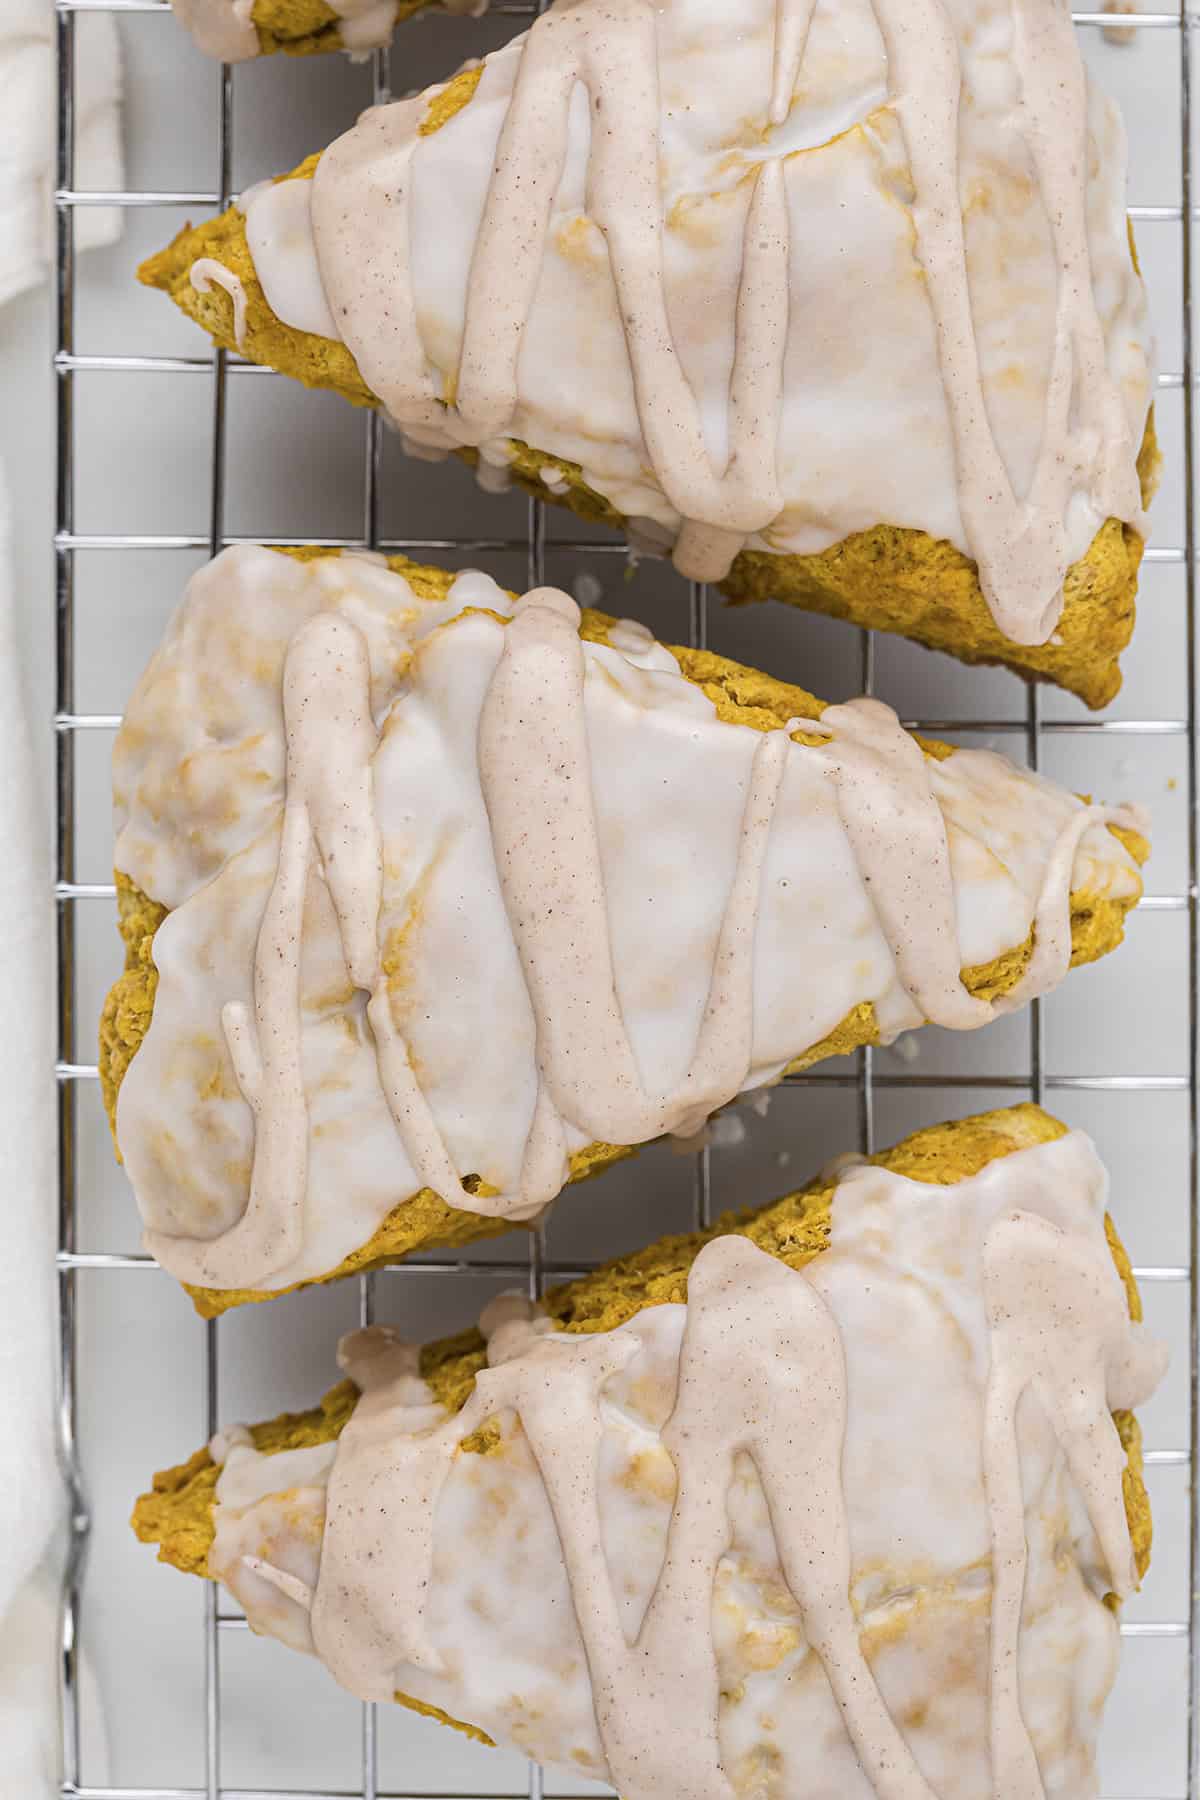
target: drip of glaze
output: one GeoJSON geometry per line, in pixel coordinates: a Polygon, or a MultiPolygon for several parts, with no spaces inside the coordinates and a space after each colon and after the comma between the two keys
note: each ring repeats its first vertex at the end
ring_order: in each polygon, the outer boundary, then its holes
{"type": "MultiPolygon", "coordinates": [[[[449,406],[428,365],[409,284],[409,150],[422,104],[409,102],[369,117],[321,160],[315,182],[315,243],[348,343],[389,411],[416,441],[504,443],[515,427],[523,337],[540,285],[552,211],[566,161],[572,94],[582,85],[591,103],[588,215],[604,236],[625,337],[645,455],[681,522],[673,553],[677,569],[694,580],[721,580],[746,542],[766,534],[785,509],[777,459],[789,325],[791,238],[786,155],[767,156],[756,171],[744,229],[728,407],[728,457],[718,469],[706,445],[700,411],[672,334],[665,281],[656,9],[648,0],[579,0],[541,16],[526,33],[470,265],[460,357],[449,406]],[[360,268],[362,226],[385,243],[399,281],[360,268]]],[[[1015,493],[989,417],[972,311],[959,183],[960,53],[946,0],[870,0],[888,52],[889,105],[901,123],[913,175],[915,251],[927,285],[955,454],[962,526],[991,616],[1013,643],[1045,644],[1060,619],[1069,558],[1064,520],[1071,497],[1084,495],[1099,519],[1114,515],[1144,530],[1133,439],[1106,351],[1093,285],[1086,221],[1087,137],[1085,73],[1067,9],[1043,0],[1015,0],[1015,68],[1022,90],[1019,115],[1050,225],[1057,280],[1057,312],[1040,454],[1028,494],[1015,493]]],[[[816,0],[776,0],[771,85],[763,110],[773,127],[786,121],[802,64],[816,0]]]]}
{"type": "Polygon", "coordinates": [[[283,684],[288,769],[278,865],[255,950],[253,1022],[240,1002],[226,1005],[222,1020],[237,1081],[255,1117],[254,1148],[248,1205],[236,1225],[214,1240],[146,1232],[146,1247],[182,1279],[202,1286],[260,1284],[295,1259],[304,1241],[309,1125],[302,1056],[301,966],[307,889],[319,870],[333,901],[349,980],[364,994],[380,1085],[418,1183],[459,1210],[522,1221],[535,1216],[558,1195],[568,1175],[567,1125],[588,1141],[633,1145],[669,1133],[689,1135],[744,1087],[753,1062],[755,944],[764,864],[788,754],[824,757],[856,861],[895,960],[902,1010],[880,1021],[885,1036],[925,1020],[968,1029],[1054,985],[1071,956],[1070,885],[1078,839],[1092,822],[1126,817],[1099,807],[1075,811],[1049,861],[1035,916],[1035,949],[1021,982],[1006,1001],[973,999],[961,982],[954,888],[944,822],[921,750],[890,710],[874,700],[827,708],[816,728],[831,737],[828,748],[793,752],[789,728],[760,734],[753,755],[733,875],[717,938],[706,1002],[687,1069],[671,1091],[647,1089],[622,1015],[613,964],[584,709],[585,661],[576,602],[555,589],[538,589],[518,601],[482,708],[478,738],[479,771],[501,891],[536,1022],[537,1095],[514,1191],[489,1195],[464,1186],[396,1024],[377,936],[384,875],[372,776],[379,735],[370,710],[370,665],[362,633],[342,614],[319,612],[298,631],[287,651],[283,684]]]}
{"type": "MultiPolygon", "coordinates": [[[[316,1651],[342,1685],[363,1699],[390,1699],[407,1666],[433,1674],[448,1673],[425,1632],[439,1495],[464,1441],[492,1416],[515,1412],[549,1499],[589,1668],[593,1703],[611,1781],[630,1800],[651,1800],[668,1791],[684,1800],[732,1800],[720,1750],[720,1691],[712,1627],[714,1577],[729,1540],[726,1500],[737,1456],[749,1456],[763,1487],[783,1574],[828,1679],[864,1773],[880,1800],[934,1800],[862,1657],[850,1593],[850,1552],[840,1470],[847,1403],[845,1362],[835,1319],[809,1278],[732,1234],[706,1244],[691,1269],[675,1405],[662,1434],[676,1469],[676,1496],[661,1570],[635,1640],[626,1638],[602,1540],[598,1485],[603,1388],[638,1352],[637,1323],[597,1335],[541,1332],[528,1304],[508,1299],[486,1324],[505,1340],[461,1413],[413,1430],[404,1400],[373,1381],[341,1438],[329,1485],[321,1560],[311,1624],[316,1651]]],[[[1011,1208],[987,1232],[982,1266],[992,1354],[985,1402],[983,1460],[994,1553],[990,1711],[993,1793],[1004,1800],[1041,1800],[1043,1787],[1019,1704],[1015,1673],[1026,1545],[1015,1409],[1023,1391],[1033,1388],[1058,1438],[1120,1595],[1135,1581],[1123,1493],[1124,1454],[1109,1409],[1146,1399],[1163,1371],[1163,1354],[1130,1321],[1123,1291],[1105,1245],[1011,1208]]]]}
{"type": "Polygon", "coordinates": [[[1099,1541],[1115,1596],[1122,1600],[1137,1586],[1122,1489],[1125,1457],[1109,1408],[1138,1406],[1153,1392],[1165,1369],[1165,1351],[1130,1324],[1126,1299],[1107,1250],[1034,1215],[1014,1210],[996,1221],[987,1235],[983,1263],[984,1290],[991,1337],[991,1360],[985,1404],[984,1473],[993,1536],[993,1586],[991,1615],[990,1728],[994,1794],[1001,1800],[1041,1800],[1044,1789],[1020,1706],[1018,1648],[1027,1555],[1016,1410],[1024,1392],[1031,1389],[1048,1415],[1099,1541]]]}
{"type": "Polygon", "coordinates": [[[374,50],[382,47],[389,42],[397,21],[397,0],[337,0],[334,9],[338,17],[339,33],[344,49],[348,52],[352,61],[362,60],[374,50]]]}
{"type": "Polygon", "coordinates": [[[239,351],[244,351],[245,345],[247,305],[244,288],[241,279],[217,260],[205,256],[192,263],[189,275],[190,284],[197,293],[208,294],[215,283],[231,297],[233,305],[233,326],[235,343],[239,351]]]}
{"type": "Polygon", "coordinates": [[[253,22],[253,0],[171,0],[172,10],[203,52],[224,62],[235,63],[255,58],[260,52],[258,33],[253,22]]]}

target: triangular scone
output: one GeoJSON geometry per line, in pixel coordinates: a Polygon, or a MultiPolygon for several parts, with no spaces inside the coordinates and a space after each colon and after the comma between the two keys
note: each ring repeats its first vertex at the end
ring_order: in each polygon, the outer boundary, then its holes
{"type": "Polygon", "coordinates": [[[1125,143],[1117,111],[1087,83],[1067,11],[1048,0],[997,9],[986,0],[848,0],[814,10],[810,0],[745,0],[741,5],[577,0],[440,88],[369,112],[329,150],[151,259],[141,270],[226,346],[362,404],[381,404],[423,456],[460,452],[673,555],[679,569],[738,598],[776,597],[1059,683],[1099,706],[1119,687],[1118,654],[1128,640],[1153,467],[1151,336],[1125,215],[1125,143]]]}
{"type": "MultiPolygon", "coordinates": [[[[276,52],[304,55],[344,49],[356,59],[387,43],[397,25],[433,4],[433,0],[308,0],[171,0],[173,11],[203,52],[233,64],[276,52]]],[[[466,4],[440,0],[441,9],[477,13],[486,9],[487,0],[467,0],[466,4]]]]}
{"type": "Polygon", "coordinates": [[[1030,1105],[925,1130],[870,1163],[858,1158],[757,1214],[730,1215],[705,1235],[669,1239],[553,1293],[537,1313],[518,1295],[493,1301],[475,1332],[416,1350],[385,1327],[351,1334],[338,1353],[348,1379],[314,1411],[228,1431],[141,1496],[132,1523],[167,1562],[226,1584],[256,1630],[321,1658],[340,1683],[365,1699],[398,1701],[641,1800],[754,1792],[757,1768],[790,1800],[844,1793],[933,1800],[933,1795],[1096,1792],[1095,1742],[1118,1651],[1116,1608],[1147,1567],[1151,1533],[1135,1407],[1163,1373],[1163,1350],[1144,1335],[1129,1263],[1106,1218],[1107,1178],[1091,1142],[1030,1105]],[[1029,1771],[1019,1785],[988,1780],[989,1748],[1029,1771]]]}
{"type": "Polygon", "coordinates": [[[929,1020],[966,1030],[1055,985],[1070,966],[1113,948],[1140,890],[1140,816],[1089,805],[992,753],[918,743],[874,700],[835,706],[706,652],[664,648],[639,626],[580,612],[567,595],[545,588],[516,601],[478,571],[453,577],[358,554],[296,556],[238,546],[200,571],[132,699],[114,748],[115,852],[131,965],[105,1008],[100,1057],[119,1145],[156,1254],[210,1310],[535,1217],[569,1179],[667,1131],[688,1134],[739,1092],[929,1020]]]}

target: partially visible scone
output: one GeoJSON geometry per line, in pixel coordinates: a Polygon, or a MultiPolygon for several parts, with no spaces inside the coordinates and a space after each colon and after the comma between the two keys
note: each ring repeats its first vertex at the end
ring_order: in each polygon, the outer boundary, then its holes
{"type": "MultiPolygon", "coordinates": [[[[298,56],[343,49],[358,58],[387,43],[395,27],[437,0],[345,0],[338,6],[326,0],[171,0],[174,11],[202,51],[229,63],[280,52],[298,56]]],[[[482,10],[487,0],[478,3],[450,10],[482,10]]]]}

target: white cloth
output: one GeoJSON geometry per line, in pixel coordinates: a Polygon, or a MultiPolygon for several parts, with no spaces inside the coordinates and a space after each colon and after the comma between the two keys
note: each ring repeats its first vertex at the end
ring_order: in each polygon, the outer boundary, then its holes
{"type": "MultiPolygon", "coordinates": [[[[50,0],[0,0],[0,263],[0,304],[42,279],[52,263],[54,239],[53,199],[56,171],[57,72],[54,12],[50,0]]],[[[108,193],[123,186],[123,165],[119,119],[121,80],[119,49],[114,20],[105,14],[83,14],[76,17],[75,186],[108,193]]],[[[117,209],[85,207],[75,211],[76,250],[110,244],[120,236],[121,222],[117,209]]]]}
{"type": "Polygon", "coordinates": [[[0,1643],[0,1795],[5,1800],[37,1800],[59,1793],[57,1740],[47,1727],[57,1719],[57,1675],[58,1593],[52,1569],[46,1568],[23,1585],[6,1613],[0,1643]]]}
{"type": "MultiPolygon", "coordinates": [[[[18,651],[17,613],[7,487],[0,469],[0,845],[0,983],[6,1028],[0,1036],[0,1180],[5,1226],[4,1256],[0,1259],[0,1730],[0,1800],[37,1800],[59,1793],[59,1726],[57,1706],[57,1562],[65,1504],[56,1430],[57,1304],[54,1255],[56,1233],[53,919],[49,822],[41,804],[18,651]]],[[[57,96],[53,0],[0,0],[0,303],[43,280],[53,261],[57,96]]],[[[119,123],[120,65],[114,21],[103,15],[83,15],[77,20],[75,185],[108,192],[124,184],[119,123]]],[[[76,214],[76,248],[112,243],[120,233],[120,214],[111,208],[82,208],[76,214]]],[[[51,563],[46,546],[43,642],[49,641],[51,563]]],[[[40,516],[27,527],[42,532],[40,516]]]]}
{"type": "Polygon", "coordinates": [[[53,1771],[56,1728],[53,1640],[45,1629],[46,1608],[32,1600],[32,1582],[64,1510],[55,1431],[56,1330],[53,1030],[54,978],[48,821],[41,814],[17,656],[7,496],[0,490],[0,841],[7,849],[0,861],[0,990],[4,995],[5,1030],[0,1036],[0,1193],[4,1195],[5,1251],[0,1261],[0,1441],[4,1446],[0,1511],[0,1800],[32,1800],[55,1787],[34,1785],[34,1773],[53,1771]]]}

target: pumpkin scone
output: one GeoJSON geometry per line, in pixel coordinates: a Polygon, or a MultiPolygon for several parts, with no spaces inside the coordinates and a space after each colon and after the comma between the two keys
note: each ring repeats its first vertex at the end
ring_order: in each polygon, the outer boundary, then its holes
{"type": "Polygon", "coordinates": [[[1157,459],[1151,414],[1152,340],[1125,211],[1126,147],[1118,113],[1087,79],[1068,12],[1055,0],[743,0],[575,0],[440,87],[370,111],[333,146],[153,256],[141,270],[223,345],[359,404],[382,406],[422,457],[461,454],[590,519],[618,526],[735,599],[776,598],[1062,685],[1099,707],[1118,690],[1157,459]]]}
{"type": "Polygon", "coordinates": [[[667,1239],[551,1294],[538,1310],[518,1295],[492,1301],[475,1330],[418,1350],[385,1327],[352,1334],[338,1349],[346,1379],[314,1411],[226,1431],[138,1500],[133,1527],[167,1562],[225,1584],[256,1630],[319,1657],[342,1685],[365,1700],[394,1700],[640,1800],[681,1793],[702,1800],[775,1792],[792,1800],[926,1800],[1018,1794],[1079,1800],[1098,1791],[1095,1739],[1119,1652],[1117,1610],[1149,1563],[1150,1522],[1134,1408],[1154,1391],[1166,1358],[1144,1331],[1129,1262],[1106,1217],[1107,1177],[1091,1142],[1029,1105],[924,1130],[880,1157],[850,1160],[759,1213],[726,1216],[707,1234],[667,1239]]]}
{"type": "Polygon", "coordinates": [[[131,701],[114,747],[115,858],[128,965],[103,1011],[100,1057],[106,1095],[152,1251],[210,1310],[536,1218],[568,1182],[665,1133],[689,1134],[734,1097],[822,1059],[925,1023],[970,1030],[1039,994],[1119,942],[1146,848],[1139,811],[1089,804],[995,754],[915,740],[877,700],[828,707],[808,693],[707,652],[658,644],[642,626],[587,612],[553,588],[514,598],[479,571],[453,575],[364,554],[300,554],[240,545],[198,572],[131,701]]]}
{"type": "Polygon", "coordinates": [[[300,56],[344,49],[355,61],[388,44],[397,25],[425,10],[461,13],[478,16],[487,10],[488,0],[170,0],[174,13],[202,51],[225,62],[236,63],[278,52],[300,56]]]}

